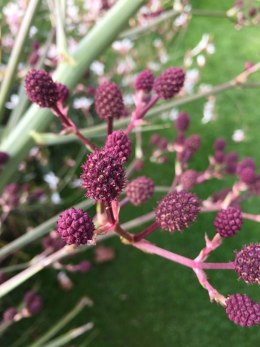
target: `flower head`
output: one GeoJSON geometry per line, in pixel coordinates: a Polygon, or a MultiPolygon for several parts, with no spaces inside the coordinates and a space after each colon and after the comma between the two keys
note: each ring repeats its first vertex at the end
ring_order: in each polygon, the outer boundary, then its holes
{"type": "Polygon", "coordinates": [[[194,170],[187,170],[181,175],[180,180],[181,185],[184,190],[189,190],[193,188],[196,184],[197,183],[198,173],[194,170]]]}
{"type": "Polygon", "coordinates": [[[260,304],[254,301],[246,295],[238,294],[233,294],[228,297],[226,304],[226,312],[230,320],[236,324],[245,327],[251,327],[260,324],[260,304]]]}
{"type": "Polygon", "coordinates": [[[108,136],[106,143],[105,148],[112,153],[113,153],[119,158],[121,158],[122,163],[126,162],[129,158],[131,154],[131,141],[129,137],[124,131],[120,130],[112,132],[113,133],[108,136]]]}
{"type": "Polygon", "coordinates": [[[216,230],[220,235],[221,236],[225,238],[231,237],[238,233],[240,230],[243,222],[242,215],[242,214],[239,208],[230,206],[226,209],[222,209],[217,215],[214,222],[214,227],[215,225],[216,230]]]}
{"type": "Polygon", "coordinates": [[[116,199],[124,188],[126,180],[125,176],[125,172],[122,163],[122,159],[117,156],[106,149],[97,150],[88,156],[87,161],[82,165],[83,171],[81,178],[84,180],[82,185],[86,190],[86,196],[93,199],[97,201],[109,202],[116,199]]]}
{"type": "Polygon", "coordinates": [[[146,93],[150,93],[153,87],[154,79],[153,73],[149,70],[147,69],[138,74],[135,81],[135,88],[137,91],[141,90],[145,92],[146,93]]]}
{"type": "Polygon", "coordinates": [[[200,201],[196,195],[185,191],[179,192],[173,192],[165,196],[159,203],[155,211],[156,219],[157,222],[163,230],[166,230],[172,232],[176,231],[181,231],[190,226],[196,219],[200,210],[200,201]]]}
{"type": "Polygon", "coordinates": [[[43,70],[39,70],[31,69],[27,74],[25,78],[25,90],[28,97],[32,102],[37,104],[41,107],[46,107],[50,108],[55,106],[59,98],[59,93],[57,85],[52,79],[52,78],[47,72],[43,70]]]}
{"type": "Polygon", "coordinates": [[[17,313],[18,313],[16,308],[14,307],[10,307],[4,311],[3,316],[3,320],[5,321],[12,322],[17,313]]]}
{"type": "Polygon", "coordinates": [[[41,311],[43,306],[41,296],[32,291],[29,291],[25,294],[24,299],[25,305],[31,315],[33,315],[38,313],[41,311]]]}
{"type": "Polygon", "coordinates": [[[240,251],[236,253],[235,260],[235,270],[238,274],[245,282],[250,283],[255,283],[260,284],[260,244],[252,244],[248,245],[245,245],[240,251]]]}
{"type": "Polygon", "coordinates": [[[110,117],[118,119],[125,114],[125,109],[121,92],[117,85],[112,82],[105,82],[100,85],[96,91],[95,96],[95,108],[97,113],[100,118],[105,120],[110,117]]]}
{"type": "Polygon", "coordinates": [[[223,151],[225,149],[226,145],[226,140],[223,138],[217,138],[214,144],[214,149],[217,151],[223,151]]]}
{"type": "Polygon", "coordinates": [[[59,217],[57,223],[57,231],[60,235],[63,240],[69,245],[73,244],[78,246],[81,244],[85,244],[93,238],[94,226],[93,222],[89,215],[81,209],[70,208],[70,209],[63,211],[59,217]]]}
{"type": "Polygon", "coordinates": [[[185,74],[182,68],[177,67],[173,67],[166,70],[159,75],[155,80],[153,88],[155,92],[160,98],[165,99],[169,99],[173,97],[175,95],[179,93],[179,92],[183,86],[185,77],[185,74]]]}
{"type": "Polygon", "coordinates": [[[181,132],[182,132],[186,131],[189,127],[190,121],[189,115],[185,112],[180,112],[175,122],[176,129],[181,132]]]}
{"type": "Polygon", "coordinates": [[[150,178],[143,176],[137,178],[132,181],[127,185],[125,190],[127,198],[128,198],[133,205],[139,205],[151,198],[154,192],[154,183],[150,178]]]}
{"type": "Polygon", "coordinates": [[[0,165],[2,165],[6,163],[9,159],[9,156],[6,152],[0,151],[0,165]]]}
{"type": "Polygon", "coordinates": [[[56,83],[58,90],[59,96],[59,100],[63,103],[68,99],[69,95],[69,90],[67,86],[61,83],[56,83]]]}

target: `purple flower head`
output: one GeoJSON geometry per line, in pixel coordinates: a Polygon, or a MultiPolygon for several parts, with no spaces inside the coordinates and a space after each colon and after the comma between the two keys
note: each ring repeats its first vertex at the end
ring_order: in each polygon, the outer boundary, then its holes
{"type": "Polygon", "coordinates": [[[184,144],[185,147],[183,152],[182,155],[182,159],[185,163],[186,162],[191,159],[192,156],[197,152],[199,148],[201,143],[201,139],[199,135],[194,134],[187,138],[184,144]]]}
{"type": "Polygon", "coordinates": [[[228,297],[226,304],[226,312],[230,320],[236,324],[245,327],[251,327],[260,324],[260,304],[254,301],[246,295],[240,294],[233,294],[228,297]]]}
{"type": "Polygon", "coordinates": [[[235,270],[238,274],[240,278],[241,278],[247,283],[253,283],[260,284],[260,244],[251,244],[249,245],[245,245],[240,251],[236,253],[235,260],[235,270]]]}
{"type": "Polygon", "coordinates": [[[125,111],[125,107],[123,102],[123,98],[120,90],[116,84],[112,82],[105,82],[99,86],[96,91],[95,96],[95,108],[98,115],[101,119],[105,120],[109,118],[109,117],[118,119],[124,115],[125,111]]]}
{"type": "Polygon", "coordinates": [[[80,209],[70,208],[70,209],[63,211],[59,217],[57,223],[57,231],[63,240],[69,245],[73,244],[78,246],[81,244],[87,244],[88,241],[92,240],[94,231],[94,225],[92,220],[87,213],[80,209]]]}
{"type": "Polygon", "coordinates": [[[184,190],[189,190],[193,188],[196,185],[198,174],[195,170],[187,170],[181,175],[180,180],[181,185],[184,190]]]}
{"type": "Polygon", "coordinates": [[[41,296],[32,291],[29,291],[25,294],[24,299],[25,305],[31,315],[33,315],[38,313],[41,311],[43,306],[41,296]]]}
{"type": "Polygon", "coordinates": [[[158,143],[157,145],[159,149],[163,150],[163,151],[167,149],[168,145],[168,140],[165,138],[161,138],[158,143]]]}
{"type": "Polygon", "coordinates": [[[145,92],[146,93],[150,93],[153,87],[154,82],[154,78],[153,73],[149,70],[147,69],[138,74],[135,81],[135,90],[139,91],[141,90],[145,92]]]}
{"type": "Polygon", "coordinates": [[[129,137],[124,131],[120,130],[112,132],[113,133],[108,136],[105,147],[106,149],[119,158],[121,158],[121,162],[124,163],[130,158],[131,152],[131,141],[129,137]]]}
{"type": "Polygon", "coordinates": [[[177,231],[181,231],[185,229],[191,225],[196,219],[200,210],[200,201],[196,195],[185,191],[179,192],[173,192],[165,196],[159,203],[155,211],[156,219],[157,222],[163,230],[166,230],[172,232],[177,231]]]}
{"type": "Polygon", "coordinates": [[[83,272],[83,273],[88,272],[91,268],[91,263],[88,261],[84,260],[82,261],[76,266],[78,271],[83,272]]]}
{"type": "Polygon", "coordinates": [[[250,167],[245,167],[247,168],[242,169],[239,174],[239,177],[242,182],[248,185],[253,184],[256,178],[255,171],[254,169],[250,167]]]}
{"type": "Polygon", "coordinates": [[[237,168],[237,174],[240,175],[243,169],[244,170],[246,168],[250,168],[255,171],[256,170],[256,166],[255,161],[250,157],[248,157],[244,159],[238,163],[237,168]]]}
{"type": "Polygon", "coordinates": [[[235,174],[237,169],[238,155],[236,152],[231,152],[226,154],[225,159],[226,170],[227,174],[231,175],[235,174]]]}
{"type": "Polygon", "coordinates": [[[57,84],[53,81],[51,76],[47,72],[43,70],[39,70],[31,69],[27,74],[25,78],[25,90],[28,97],[32,102],[37,104],[41,107],[51,108],[55,106],[59,98],[59,92],[57,86],[57,84]]]}
{"type": "Polygon", "coordinates": [[[83,181],[82,185],[86,190],[86,196],[93,199],[97,201],[109,202],[116,199],[119,195],[125,186],[126,180],[125,175],[125,171],[122,165],[121,159],[116,156],[109,151],[105,149],[100,149],[102,150],[97,150],[89,155],[86,162],[82,165],[83,171],[81,177],[83,181]]]}
{"type": "Polygon", "coordinates": [[[223,163],[225,159],[225,153],[221,150],[217,150],[214,155],[215,162],[219,164],[223,163]]]}
{"type": "Polygon", "coordinates": [[[226,146],[226,140],[223,138],[217,138],[214,144],[214,149],[217,151],[223,151],[226,146]]]}
{"type": "Polygon", "coordinates": [[[241,210],[239,208],[235,207],[228,207],[227,209],[223,209],[219,212],[218,213],[215,219],[214,224],[216,230],[220,235],[222,237],[226,238],[231,237],[238,233],[240,230],[243,222],[241,210]]]}
{"type": "Polygon", "coordinates": [[[6,163],[9,159],[9,157],[8,153],[1,151],[0,152],[0,165],[2,165],[6,163]]]}
{"type": "Polygon", "coordinates": [[[16,315],[18,313],[16,308],[14,307],[10,307],[4,311],[3,316],[3,320],[7,322],[11,322],[14,321],[14,318],[16,315]]]}
{"type": "Polygon", "coordinates": [[[153,134],[150,138],[150,144],[155,145],[157,145],[160,141],[161,138],[160,135],[157,134],[153,134]]]}
{"type": "Polygon", "coordinates": [[[179,93],[179,92],[183,86],[185,78],[185,73],[183,69],[178,67],[173,67],[166,70],[159,75],[155,80],[153,88],[156,94],[161,98],[166,100],[171,98],[175,95],[179,93]]]}
{"type": "Polygon", "coordinates": [[[128,198],[133,205],[139,205],[151,198],[154,192],[154,183],[150,178],[143,176],[137,178],[132,181],[127,185],[125,190],[127,198],[128,198]]]}
{"type": "Polygon", "coordinates": [[[67,86],[61,83],[56,83],[59,95],[59,100],[63,103],[68,99],[69,95],[69,90],[67,86]]]}
{"type": "Polygon", "coordinates": [[[253,183],[249,185],[249,190],[250,188],[251,193],[257,196],[259,196],[260,194],[260,175],[256,175],[255,179],[253,183]]]}
{"type": "Polygon", "coordinates": [[[176,129],[181,132],[182,132],[186,131],[189,127],[190,121],[189,115],[185,112],[180,112],[175,122],[176,129]]]}

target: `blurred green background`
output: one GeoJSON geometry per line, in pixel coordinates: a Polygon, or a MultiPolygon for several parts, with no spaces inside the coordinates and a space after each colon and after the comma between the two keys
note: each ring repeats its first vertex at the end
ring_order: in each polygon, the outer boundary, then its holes
{"type": "MultiPolygon", "coordinates": [[[[158,257],[144,254],[134,248],[122,245],[117,237],[108,241],[104,244],[115,248],[116,257],[113,261],[94,266],[88,274],[70,274],[75,286],[71,292],[62,292],[58,287],[55,270],[45,269],[37,278],[44,304],[44,310],[40,315],[17,324],[6,333],[3,342],[3,346],[27,346],[30,339],[45,332],[47,328],[74,306],[80,297],[87,295],[94,301],[94,307],[85,309],[67,328],[71,328],[92,320],[95,324],[94,331],[78,339],[70,345],[104,347],[159,347],[180,346],[199,347],[214,346],[237,346],[249,347],[258,345],[260,338],[259,328],[247,329],[236,326],[227,319],[224,309],[218,305],[210,303],[207,292],[200,286],[191,270],[158,257]]],[[[218,119],[206,124],[201,123],[204,100],[193,102],[179,109],[190,113],[192,122],[189,133],[202,134],[202,146],[198,154],[192,161],[190,167],[200,171],[206,168],[208,157],[212,152],[212,146],[216,137],[223,136],[228,140],[228,151],[235,150],[240,153],[240,157],[253,156],[258,163],[260,158],[259,151],[260,144],[259,129],[259,89],[238,89],[225,92],[217,96],[217,107],[218,119]],[[235,129],[243,129],[246,135],[245,142],[235,143],[230,139],[235,129]]],[[[178,55],[174,44],[167,48],[170,59],[168,65],[176,65],[181,62],[180,55],[196,44],[204,33],[213,34],[216,48],[216,53],[208,58],[208,62],[202,73],[202,82],[214,85],[229,80],[243,70],[245,61],[258,62],[260,55],[259,27],[244,27],[239,31],[234,30],[234,24],[224,18],[214,17],[194,16],[187,30],[177,41],[178,55]]],[[[196,223],[183,234],[170,235],[166,232],[158,231],[150,239],[157,244],[170,250],[193,258],[204,245],[204,233],[206,232],[212,237],[214,233],[213,221],[215,213],[200,214],[196,223]]],[[[233,293],[245,293],[256,300],[260,300],[260,294],[256,285],[248,286],[237,278],[236,274],[230,271],[208,271],[209,280],[224,296],[233,293]]],[[[241,248],[243,244],[258,241],[259,228],[256,223],[245,221],[242,231],[235,238],[226,240],[221,248],[212,254],[209,261],[228,261],[233,259],[234,250],[241,248]]],[[[170,184],[173,171],[174,155],[170,155],[168,164],[161,165],[146,162],[144,172],[156,181],[157,185],[166,185],[170,184]]],[[[162,196],[158,192],[152,201],[137,208],[127,206],[122,216],[125,221],[151,210],[162,196]]],[[[232,1],[201,0],[191,2],[195,9],[226,10],[232,6],[232,1]]],[[[213,180],[195,189],[200,198],[205,198],[213,192],[230,185],[232,178],[220,182],[213,180]]],[[[35,278],[10,294],[4,304],[10,304],[28,288],[35,283],[35,278]]],[[[260,213],[259,204],[257,198],[253,198],[242,205],[244,212],[260,213]]],[[[160,135],[172,140],[175,133],[175,129],[160,131],[160,135]]],[[[145,152],[150,155],[149,138],[150,134],[145,134],[145,152]]],[[[93,259],[93,249],[86,254],[74,259],[93,259]]],[[[143,47],[151,41],[149,37],[145,37],[137,45],[143,47]]],[[[259,72],[255,78],[259,80],[259,72]]]]}

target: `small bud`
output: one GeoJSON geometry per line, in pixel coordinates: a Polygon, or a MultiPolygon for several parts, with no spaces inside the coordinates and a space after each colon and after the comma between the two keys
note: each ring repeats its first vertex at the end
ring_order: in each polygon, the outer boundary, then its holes
{"type": "Polygon", "coordinates": [[[190,121],[189,115],[185,112],[180,112],[175,122],[176,129],[181,132],[182,132],[186,131],[189,127],[190,121]]]}
{"type": "Polygon", "coordinates": [[[216,139],[216,140],[214,144],[214,149],[217,151],[223,151],[225,149],[226,145],[226,140],[223,138],[220,138],[216,139]]]}
{"type": "Polygon", "coordinates": [[[238,233],[240,230],[243,222],[242,215],[242,214],[239,208],[235,207],[229,207],[226,209],[222,209],[217,215],[214,222],[214,227],[215,225],[216,230],[220,235],[222,237],[226,238],[231,237],[238,233]]]}
{"type": "Polygon", "coordinates": [[[154,79],[154,77],[151,71],[149,70],[145,70],[143,71],[137,75],[135,82],[135,90],[139,91],[141,90],[145,92],[146,93],[150,93],[153,87],[154,79]]]}
{"type": "Polygon", "coordinates": [[[14,318],[16,315],[18,313],[16,308],[14,307],[10,307],[4,311],[3,316],[3,320],[9,322],[15,321],[14,320],[14,318]]]}

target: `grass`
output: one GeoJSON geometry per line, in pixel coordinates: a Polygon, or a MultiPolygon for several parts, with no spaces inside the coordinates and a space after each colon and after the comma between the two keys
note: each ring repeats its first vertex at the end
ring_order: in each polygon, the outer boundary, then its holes
{"type": "MultiPolygon", "coordinates": [[[[94,302],[94,307],[88,309],[71,323],[68,328],[78,326],[88,321],[94,321],[97,334],[89,345],[97,347],[147,347],[190,346],[188,347],[227,346],[250,347],[258,343],[260,336],[258,328],[244,329],[233,325],[226,317],[224,310],[219,306],[210,303],[206,291],[200,287],[192,271],[155,256],[146,255],[135,249],[121,244],[118,239],[111,239],[105,244],[114,248],[116,253],[116,259],[111,262],[96,266],[87,274],[71,274],[75,287],[72,292],[61,292],[57,285],[56,272],[50,269],[44,270],[37,278],[45,308],[42,314],[34,318],[19,323],[7,332],[3,340],[3,346],[12,346],[20,340],[20,346],[26,346],[33,336],[41,335],[51,325],[74,306],[82,295],[88,295],[94,302]]],[[[205,167],[215,138],[224,135],[228,141],[228,150],[237,150],[242,156],[252,156],[259,162],[259,153],[260,139],[258,135],[259,129],[259,90],[234,90],[223,93],[217,97],[217,107],[218,119],[205,125],[201,124],[201,119],[204,101],[196,101],[180,109],[189,112],[192,118],[190,133],[198,133],[202,135],[202,147],[198,156],[191,162],[191,167],[201,171],[205,167]],[[246,136],[246,141],[239,143],[232,142],[231,137],[236,128],[244,129],[246,136]]],[[[207,66],[203,71],[202,78],[203,82],[215,85],[232,78],[242,70],[245,61],[258,61],[260,49],[257,28],[247,26],[238,32],[228,20],[221,18],[199,17],[195,16],[192,20],[178,47],[182,53],[199,41],[203,33],[213,34],[217,52],[210,57],[207,66]]],[[[197,222],[183,234],[170,235],[165,232],[157,232],[150,239],[159,245],[190,257],[195,256],[203,245],[203,236],[206,231],[211,237],[215,234],[212,224],[214,213],[200,215],[197,222]]],[[[246,293],[256,300],[260,299],[258,286],[248,286],[238,280],[235,273],[228,271],[213,271],[208,273],[210,281],[225,295],[232,293],[246,293]]],[[[233,239],[226,240],[223,246],[211,256],[210,261],[227,261],[232,259],[234,250],[239,248],[245,243],[256,242],[259,231],[256,223],[245,221],[242,232],[233,239]]],[[[171,180],[173,158],[171,155],[169,163],[160,166],[147,162],[145,172],[160,185],[168,185],[171,180]]],[[[192,1],[195,8],[210,9],[227,9],[232,5],[232,1],[192,1]]],[[[139,208],[127,207],[123,219],[136,216],[151,210],[161,195],[158,194],[152,201],[139,208]]],[[[228,186],[225,182],[212,181],[196,189],[197,194],[203,198],[222,187],[228,186]]],[[[10,295],[4,305],[17,303],[22,296],[25,289],[36,283],[34,278],[10,295]]],[[[255,198],[243,204],[243,210],[247,212],[259,213],[258,200],[255,198]]],[[[80,337],[74,345],[87,347],[90,334],[80,337]]],[[[171,140],[175,130],[169,129],[160,133],[171,140]]],[[[171,64],[175,64],[175,47],[169,47],[169,53],[172,58],[171,64]]],[[[148,135],[145,135],[145,150],[149,155],[148,135]]],[[[88,259],[93,259],[93,250],[84,255],[88,259]]]]}

